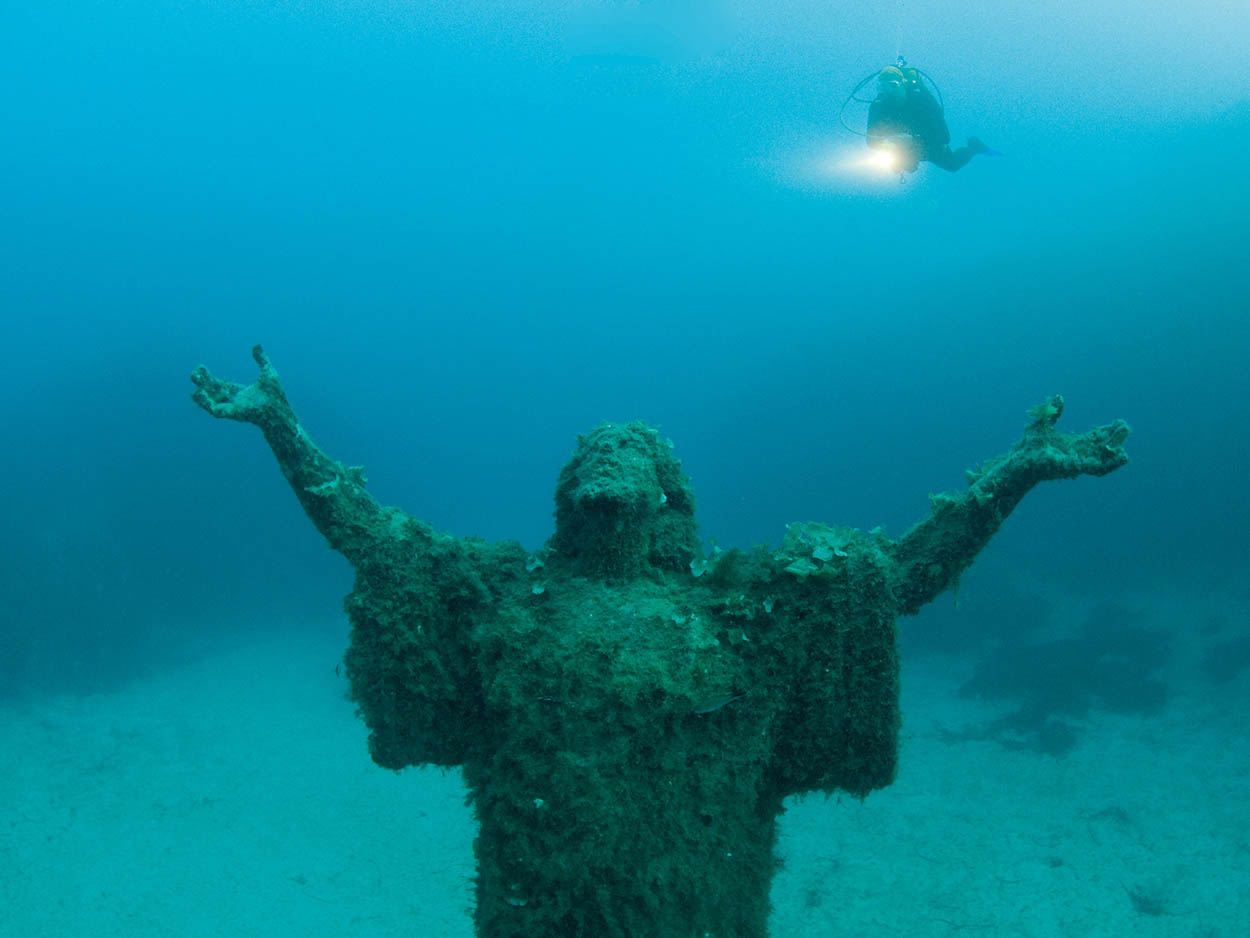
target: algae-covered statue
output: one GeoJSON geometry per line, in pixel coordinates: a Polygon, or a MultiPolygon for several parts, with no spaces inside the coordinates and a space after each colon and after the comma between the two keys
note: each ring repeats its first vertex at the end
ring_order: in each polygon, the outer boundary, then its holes
{"type": "Polygon", "coordinates": [[[371,757],[380,767],[462,766],[478,822],[475,926],[483,938],[756,938],[766,933],[777,818],[788,795],[841,790],[860,797],[894,780],[900,722],[895,617],[915,612],[955,582],[1030,488],[1045,480],[1105,474],[1125,464],[1123,420],[1074,436],[1055,429],[1063,401],[1056,396],[1036,409],[1022,439],[1005,454],[969,471],[967,492],[932,497],[931,515],[899,538],[813,523],[790,524],[780,549],[734,550],[705,559],[696,538],[692,488],[668,442],[642,423],[606,424],[583,436],[556,484],[555,535],[534,554],[517,544],[448,536],[370,497],[361,468],[342,465],[322,453],[296,419],[276,372],[258,345],[259,379],[245,387],[196,370],[194,402],[214,416],[257,424],[310,520],[356,570],[355,587],[345,602],[352,632],[345,660],[353,698],[369,728],[371,757]]]}

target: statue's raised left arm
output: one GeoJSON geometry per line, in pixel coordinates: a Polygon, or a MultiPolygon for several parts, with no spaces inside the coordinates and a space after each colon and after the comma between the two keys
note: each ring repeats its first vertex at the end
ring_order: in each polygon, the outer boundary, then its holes
{"type": "Polygon", "coordinates": [[[1080,434],[1068,434],[1054,428],[1063,410],[1063,397],[1055,396],[1030,411],[1031,423],[1013,449],[967,472],[969,488],[961,494],[945,493],[931,496],[932,514],[894,542],[891,554],[896,568],[895,585],[899,613],[913,614],[957,580],[1029,490],[1040,482],[1089,475],[1102,476],[1128,463],[1124,445],[1131,428],[1121,419],[1080,434]]]}

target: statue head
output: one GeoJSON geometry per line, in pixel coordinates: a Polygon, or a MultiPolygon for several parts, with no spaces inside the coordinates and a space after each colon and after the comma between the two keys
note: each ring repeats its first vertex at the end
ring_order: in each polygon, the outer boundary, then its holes
{"type": "Polygon", "coordinates": [[[605,423],[579,438],[577,449],[560,473],[556,493],[556,531],[550,545],[559,557],[580,568],[584,575],[626,580],[653,571],[686,571],[699,550],[695,534],[694,505],[690,482],[673,453],[671,441],[661,439],[658,431],[637,420],[626,424],[605,423]]]}

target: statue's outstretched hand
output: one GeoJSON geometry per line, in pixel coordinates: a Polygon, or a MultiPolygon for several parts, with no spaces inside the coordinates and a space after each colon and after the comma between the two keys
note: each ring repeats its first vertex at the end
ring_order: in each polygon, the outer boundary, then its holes
{"type": "Polygon", "coordinates": [[[896,590],[900,610],[911,615],[957,580],[960,572],[968,566],[1026,494],[1038,483],[1087,475],[1104,476],[1129,462],[1124,445],[1131,428],[1121,419],[1076,435],[1055,429],[1064,408],[1063,398],[1057,394],[1029,412],[1032,419],[1021,439],[1008,452],[966,471],[969,487],[965,492],[930,495],[932,513],[895,541],[891,552],[896,565],[896,590]]]}
{"type": "Polygon", "coordinates": [[[237,420],[263,426],[290,409],[277,374],[259,344],[251,352],[261,371],[256,381],[248,386],[216,378],[206,367],[200,366],[190,376],[196,387],[191,398],[197,405],[215,417],[237,420]]]}
{"type": "Polygon", "coordinates": [[[383,509],[368,492],[362,467],[343,465],[321,451],[301,426],[287,398],[278,374],[259,344],[251,350],[260,371],[254,383],[244,385],[218,379],[202,365],[192,373],[194,403],[214,417],[250,423],[260,428],[283,473],[309,517],[333,547],[358,566],[376,555],[379,543],[392,541],[406,518],[398,509],[383,509]]]}
{"type": "Polygon", "coordinates": [[[1063,411],[1063,398],[1057,395],[1029,412],[1034,419],[1011,455],[1031,461],[1037,477],[1044,479],[1073,478],[1080,475],[1104,475],[1126,464],[1129,460],[1123,444],[1131,431],[1129,426],[1123,419],[1097,427],[1081,434],[1065,433],[1054,428],[1063,411]]]}

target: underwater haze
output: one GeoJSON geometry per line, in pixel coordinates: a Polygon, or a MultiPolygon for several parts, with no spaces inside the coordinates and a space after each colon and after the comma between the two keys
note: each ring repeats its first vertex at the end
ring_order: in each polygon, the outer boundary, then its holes
{"type": "Polygon", "coordinates": [[[1007,450],[1048,395],[1064,395],[1066,431],[1127,419],[1129,464],[1110,476],[1043,485],[1026,499],[950,595],[902,625],[905,738],[898,785],[857,804],[803,805],[835,848],[796,839],[774,894],[774,933],[813,936],[880,925],[911,935],[946,934],[942,921],[1007,934],[1237,935],[1250,933],[1250,818],[1244,809],[1245,736],[1232,718],[1250,693],[1249,270],[1247,251],[1250,4],[1238,2],[880,2],[241,0],[44,0],[0,10],[3,111],[0,321],[9,358],[0,378],[11,471],[0,580],[0,725],[13,760],[0,819],[4,903],[26,934],[267,934],[252,914],[307,934],[470,934],[471,824],[456,776],[376,769],[337,675],[353,571],[310,526],[256,429],[211,420],[189,401],[194,367],[243,383],[256,377],[250,347],[263,343],[306,430],[331,457],[366,469],[372,495],[451,535],[514,540],[534,551],[551,535],[555,478],[581,435],[604,421],[645,420],[670,439],[692,481],[702,542],[722,548],[780,544],[789,522],[818,521],[900,534],[929,512],[928,494],[966,488],[964,470],[1007,450]],[[952,174],[927,163],[904,178],[865,163],[866,103],[844,103],[858,82],[902,56],[939,87],[955,147],[974,135],[996,150],[952,174]],[[454,866],[376,851],[358,839],[446,817],[441,835],[454,866]],[[967,843],[967,854],[931,864],[907,837],[923,819],[940,843],[967,843]],[[1016,824],[1033,833],[1027,855],[967,839],[1016,824]],[[266,860],[256,842],[287,838],[318,867],[266,860]],[[108,845],[143,856],[135,875],[106,880],[123,863],[108,845]],[[407,894],[413,879],[433,884],[424,913],[407,894]],[[881,842],[895,866],[855,865],[881,842]],[[205,830],[230,832],[201,850],[205,830]]]}

